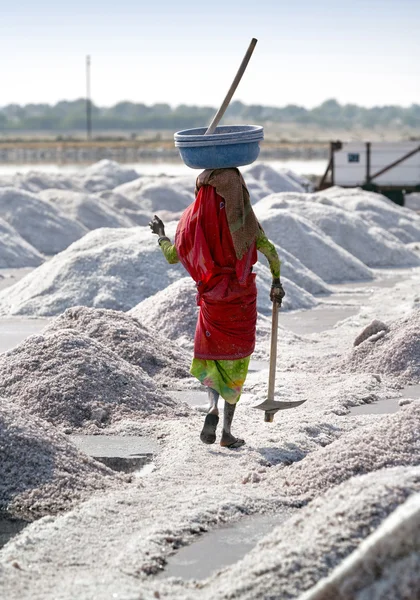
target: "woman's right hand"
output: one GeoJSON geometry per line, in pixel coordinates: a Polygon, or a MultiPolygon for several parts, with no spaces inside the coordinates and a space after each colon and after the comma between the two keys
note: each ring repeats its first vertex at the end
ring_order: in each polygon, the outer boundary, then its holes
{"type": "Polygon", "coordinates": [[[155,214],[151,222],[149,222],[149,226],[151,229],[152,233],[156,234],[160,237],[164,237],[165,235],[165,229],[162,220],[157,216],[155,214]]]}

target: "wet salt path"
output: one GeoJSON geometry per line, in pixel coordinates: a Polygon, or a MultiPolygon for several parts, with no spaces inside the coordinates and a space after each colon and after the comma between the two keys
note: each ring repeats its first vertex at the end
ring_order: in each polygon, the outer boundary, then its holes
{"type": "Polygon", "coordinates": [[[205,579],[216,571],[240,560],[265,536],[295,513],[297,509],[284,508],[275,515],[259,515],[242,518],[239,522],[224,525],[204,535],[188,546],[182,548],[175,554],[168,559],[167,564],[163,572],[157,576],[161,579],[171,577],[186,579],[205,579]]]}
{"type": "Polygon", "coordinates": [[[0,513],[0,549],[13,537],[21,531],[23,530],[26,525],[28,525],[28,522],[22,520],[16,519],[12,519],[0,513]]]}
{"type": "Polygon", "coordinates": [[[152,461],[154,457],[159,451],[159,447],[154,439],[137,436],[83,435],[70,435],[70,439],[81,451],[114,470],[129,473],[137,471],[152,461]]]}
{"type": "Polygon", "coordinates": [[[413,399],[415,401],[420,401],[420,384],[407,387],[402,390],[402,398],[393,398],[382,400],[368,404],[361,405],[350,408],[350,413],[358,415],[363,414],[391,414],[397,412],[400,408],[400,401],[405,398],[413,399]]]}
{"type": "Polygon", "coordinates": [[[321,305],[312,309],[288,312],[282,312],[279,319],[281,325],[296,334],[312,334],[324,332],[332,328],[341,321],[357,314],[360,309],[378,288],[390,288],[403,279],[406,274],[411,272],[411,269],[401,269],[399,273],[383,277],[383,273],[379,271],[378,278],[370,281],[350,282],[340,284],[329,285],[333,293],[322,301],[321,305]]]}
{"type": "Polygon", "coordinates": [[[359,312],[359,308],[347,307],[339,307],[332,305],[328,308],[324,306],[316,307],[310,310],[287,313],[282,313],[279,318],[280,325],[296,334],[306,334],[319,333],[331,329],[339,322],[347,318],[355,315],[359,312]]]}
{"type": "Polygon", "coordinates": [[[17,317],[12,317],[8,318],[0,318],[0,353],[14,348],[29,336],[38,333],[47,326],[51,319],[47,319],[33,318],[33,319],[17,317]]]}

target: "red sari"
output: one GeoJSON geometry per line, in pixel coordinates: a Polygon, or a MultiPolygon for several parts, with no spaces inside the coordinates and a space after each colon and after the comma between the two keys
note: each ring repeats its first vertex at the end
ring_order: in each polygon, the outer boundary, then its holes
{"type": "Polygon", "coordinates": [[[197,303],[200,308],[195,336],[194,349],[195,358],[210,360],[233,360],[251,356],[255,346],[257,311],[256,305],[257,291],[252,266],[257,261],[257,253],[255,241],[239,261],[236,256],[225,212],[225,202],[212,186],[206,185],[200,188],[195,201],[184,212],[178,225],[175,240],[176,249],[181,262],[195,282],[198,290],[197,303]]]}

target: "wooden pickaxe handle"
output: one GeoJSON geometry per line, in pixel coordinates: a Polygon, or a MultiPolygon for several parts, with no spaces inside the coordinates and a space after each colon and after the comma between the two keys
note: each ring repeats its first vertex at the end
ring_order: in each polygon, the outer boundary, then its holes
{"type": "Polygon", "coordinates": [[[269,374],[268,393],[267,398],[270,402],[274,400],[275,383],[276,373],[277,351],[278,330],[278,326],[279,304],[275,299],[273,303],[272,314],[271,340],[270,353],[269,374]]]}

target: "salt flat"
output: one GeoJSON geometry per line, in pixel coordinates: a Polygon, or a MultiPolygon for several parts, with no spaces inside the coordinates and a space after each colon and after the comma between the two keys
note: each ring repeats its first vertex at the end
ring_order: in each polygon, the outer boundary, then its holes
{"type": "MultiPolygon", "coordinates": [[[[141,227],[94,230],[0,294],[0,332],[7,329],[7,320],[49,315],[47,326],[1,357],[0,388],[1,392],[0,447],[6,449],[13,468],[0,475],[0,511],[36,519],[0,549],[0,593],[9,600],[131,599],[298,598],[328,598],[328,589],[355,589],[353,573],[362,565],[363,575],[354,594],[331,597],[403,600],[420,596],[419,555],[420,519],[420,405],[415,390],[420,381],[420,267],[415,264],[419,254],[420,218],[415,212],[393,206],[377,195],[336,189],[326,194],[320,209],[328,213],[328,203],[341,209],[332,211],[351,224],[353,211],[364,212],[371,225],[371,243],[385,235],[387,251],[399,263],[405,255],[410,264],[379,270],[364,263],[341,244],[339,230],[331,237],[319,226],[293,212],[293,206],[259,209],[265,220],[277,221],[284,210],[296,234],[286,240],[290,256],[302,237],[310,236],[311,261],[299,254],[300,280],[290,292],[297,311],[280,313],[279,348],[275,397],[288,400],[307,400],[299,408],[278,413],[273,424],[266,423],[254,406],[266,397],[270,323],[266,302],[261,297],[256,354],[260,368],[249,373],[232,431],[246,440],[246,446],[234,451],[201,444],[202,407],[182,403],[183,389],[190,395],[200,388],[184,373],[190,356],[193,314],[183,319],[158,319],[172,305],[166,292],[171,284],[181,304],[192,296],[182,270],[172,275],[141,227]],[[273,529],[235,563],[204,574],[202,581],[158,577],[170,556],[226,524],[240,525],[255,515],[273,522],[273,529]],[[155,468],[142,477],[118,475],[80,452],[62,432],[70,427],[79,435],[87,432],[148,437],[156,442],[155,468]],[[392,400],[399,407],[394,414],[352,414],[351,408],[392,400]],[[357,347],[353,342],[377,320],[387,327],[365,337],[357,347]],[[145,256],[156,278],[151,283],[138,265],[145,256]],[[16,439],[24,439],[25,454],[16,455],[16,439]],[[147,305],[153,305],[157,318],[147,320],[147,305]],[[330,250],[332,275],[327,282],[320,276],[328,271],[330,250]],[[314,286],[325,286],[323,295],[313,295],[314,286]],[[413,398],[405,398],[405,386],[412,385],[413,398]],[[174,358],[165,363],[165,343],[174,358]],[[104,260],[93,242],[106,249],[104,260]],[[392,239],[381,232],[393,228],[392,239]],[[301,310],[310,298],[312,308],[301,310]],[[18,487],[23,475],[26,488],[18,487]],[[128,233],[135,250],[126,242],[128,233]]],[[[104,176],[100,170],[53,183],[79,191],[113,185],[137,190],[134,177],[108,165],[104,176]]],[[[260,191],[279,179],[261,168],[251,173],[260,191]]],[[[259,286],[260,297],[268,292],[262,269],[259,286]]],[[[282,192],[272,189],[278,203],[282,192]]]]}

